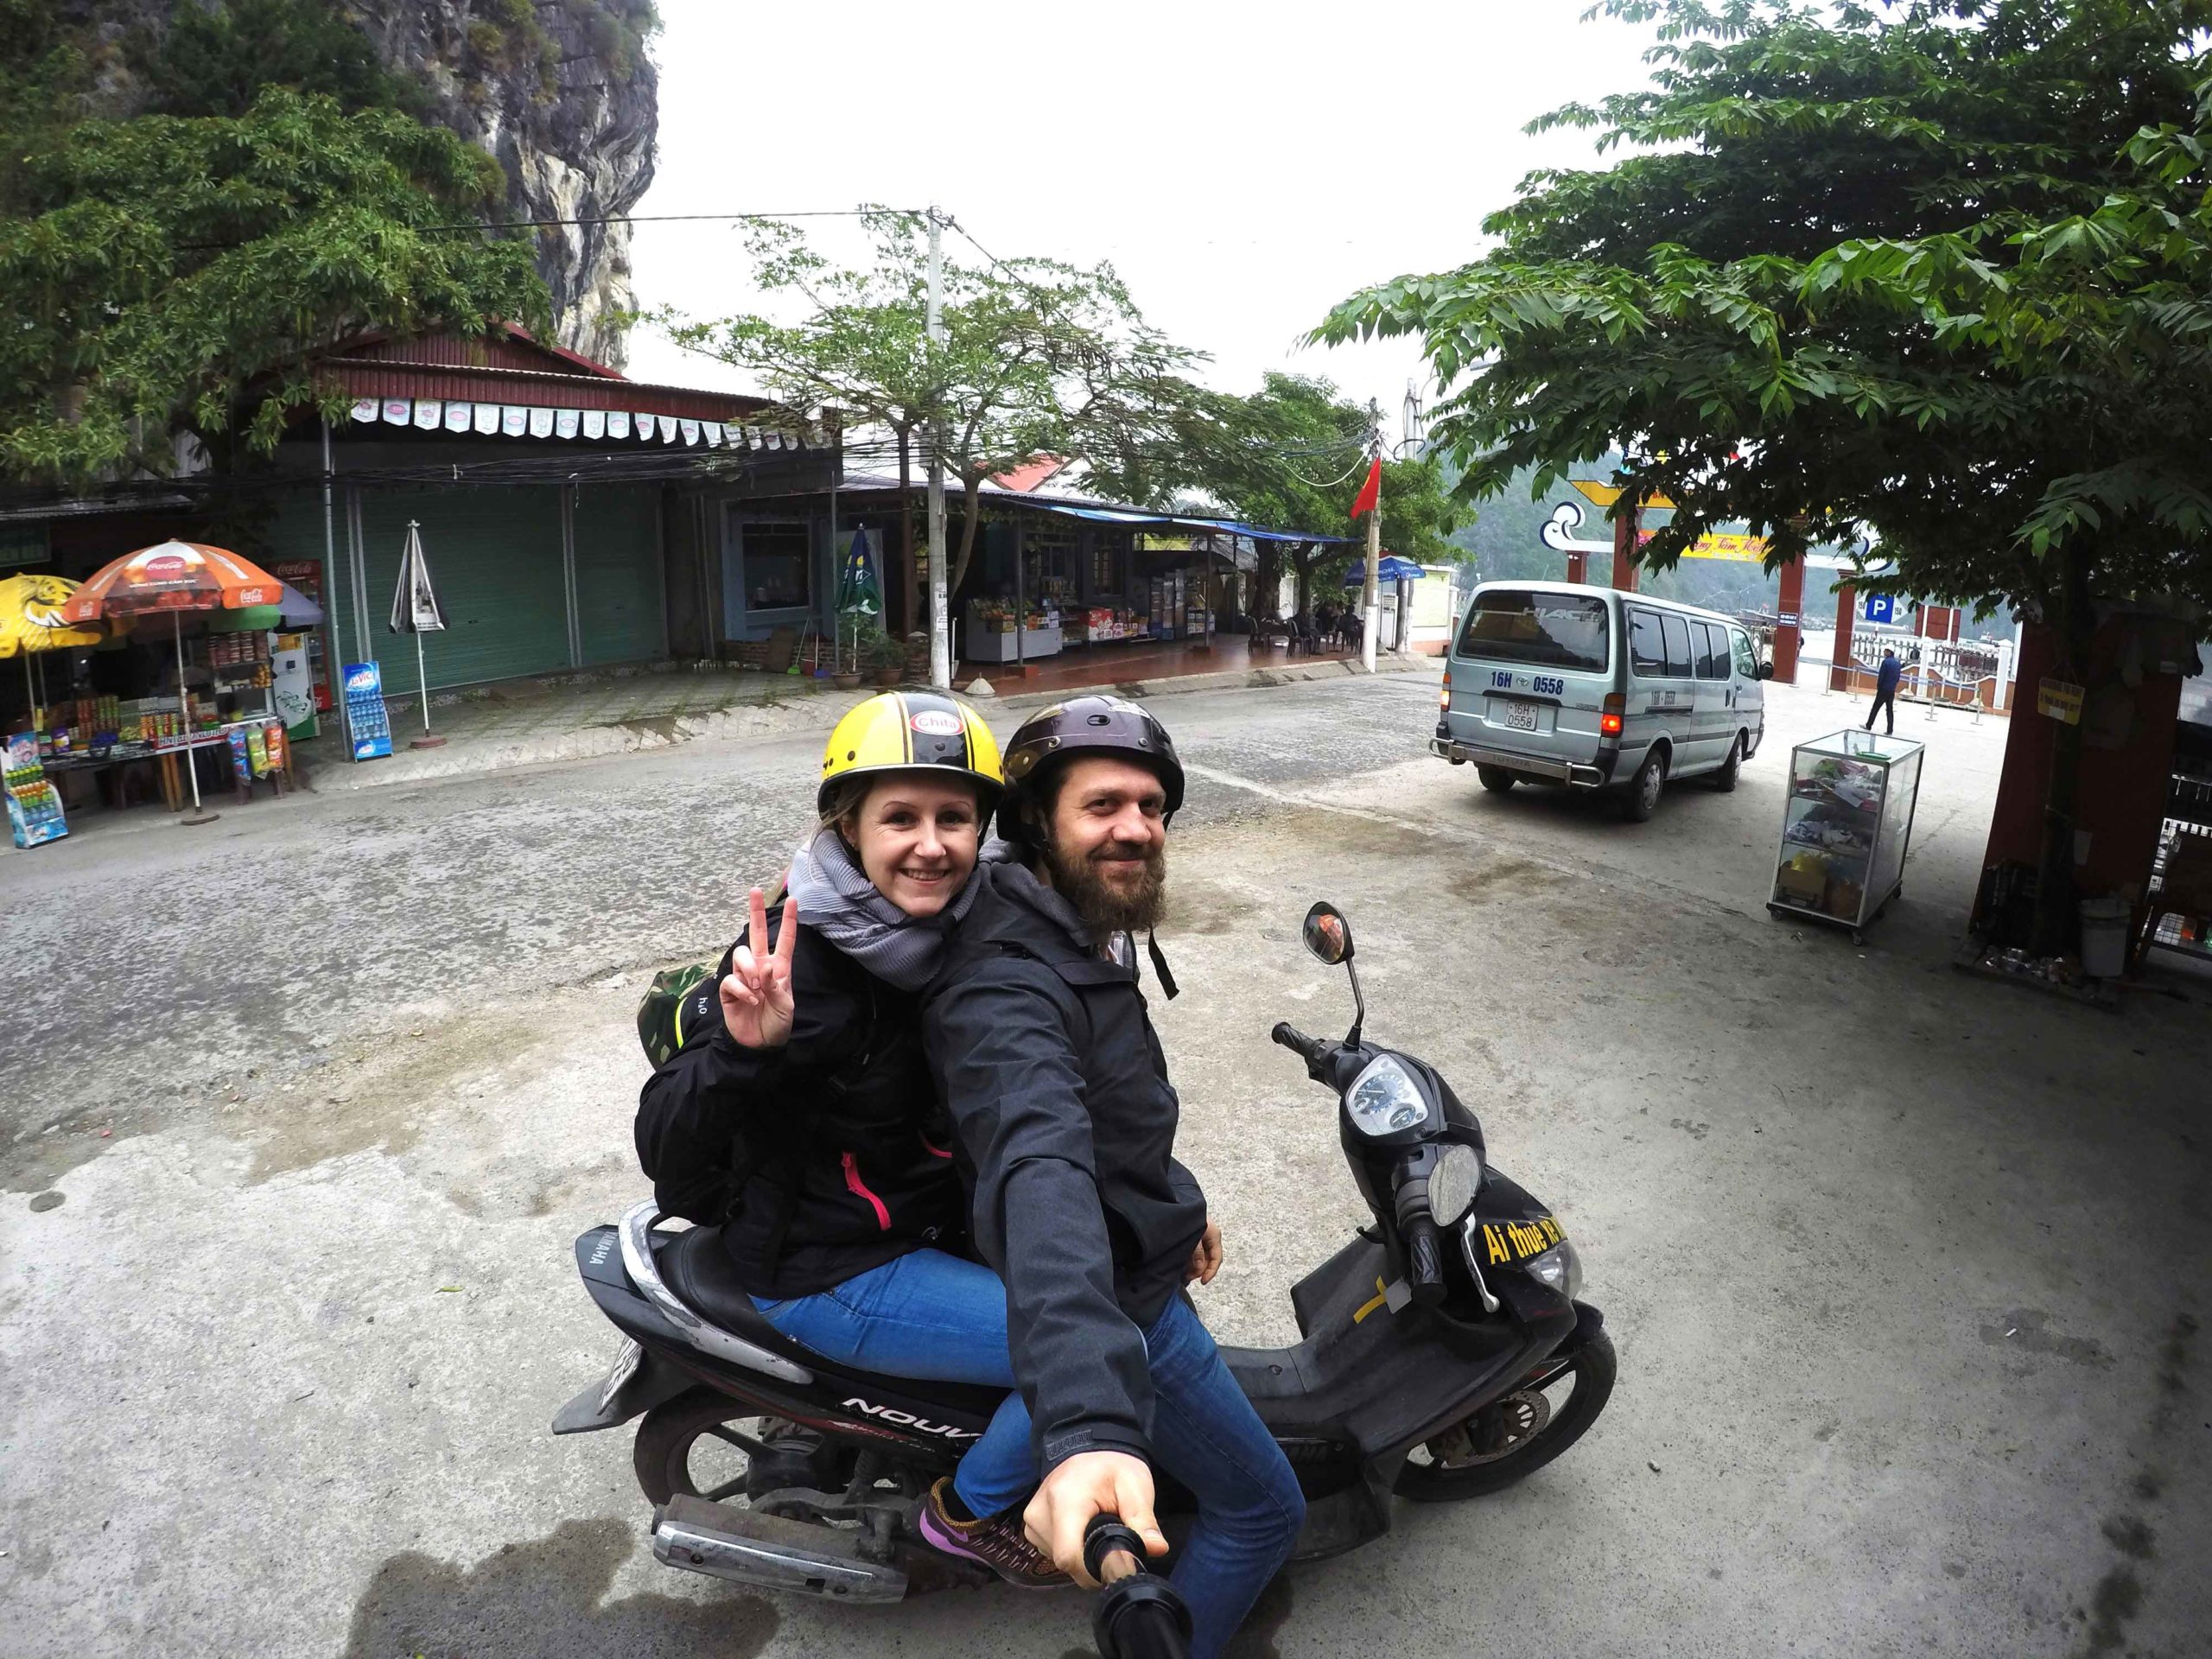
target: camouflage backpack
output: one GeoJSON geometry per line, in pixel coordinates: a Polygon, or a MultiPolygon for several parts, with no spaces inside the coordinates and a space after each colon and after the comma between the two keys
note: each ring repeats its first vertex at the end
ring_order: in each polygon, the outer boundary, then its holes
{"type": "Polygon", "coordinates": [[[638,1033],[647,1058],[656,1068],[666,1064],[682,1047],[685,1032],[687,1002],[694,1000],[697,988],[705,983],[710,998],[715,988],[710,982],[717,963],[708,962],[657,973],[639,1005],[637,1015],[638,1033]]]}

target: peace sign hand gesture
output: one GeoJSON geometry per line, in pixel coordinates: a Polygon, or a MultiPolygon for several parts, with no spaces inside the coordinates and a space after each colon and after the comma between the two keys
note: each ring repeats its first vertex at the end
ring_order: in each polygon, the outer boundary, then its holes
{"type": "Polygon", "coordinates": [[[780,930],[773,950],[760,953],[767,935],[767,915],[763,891],[757,886],[750,889],[747,941],[734,951],[731,971],[719,983],[720,1007],[731,1037],[741,1046],[757,1049],[779,1047],[788,1042],[795,1019],[791,965],[798,927],[796,898],[787,898],[783,907],[780,930]]]}

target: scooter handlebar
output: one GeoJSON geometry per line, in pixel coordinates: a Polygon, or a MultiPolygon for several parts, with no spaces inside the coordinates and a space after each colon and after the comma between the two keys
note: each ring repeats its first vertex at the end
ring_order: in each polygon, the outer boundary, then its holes
{"type": "Polygon", "coordinates": [[[1438,1230],[1432,1217],[1422,1212],[1407,1218],[1402,1225],[1408,1255],[1408,1286],[1415,1306],[1433,1306],[1445,1300],[1447,1293],[1438,1230]]]}
{"type": "Polygon", "coordinates": [[[1326,1046],[1321,1040],[1308,1037],[1287,1022],[1278,1021],[1273,1028],[1271,1037],[1275,1043],[1291,1050],[1305,1060],[1310,1068],[1317,1065],[1326,1046]]]}
{"type": "Polygon", "coordinates": [[[1187,1659],[1192,1624],[1188,1608],[1167,1581],[1148,1573],[1143,1540],[1116,1516],[1101,1514],[1090,1522],[1084,1538],[1084,1562],[1092,1577],[1103,1580],[1109,1559],[1125,1560],[1129,1565],[1102,1590],[1094,1616],[1094,1642],[1101,1659],[1187,1659]]]}

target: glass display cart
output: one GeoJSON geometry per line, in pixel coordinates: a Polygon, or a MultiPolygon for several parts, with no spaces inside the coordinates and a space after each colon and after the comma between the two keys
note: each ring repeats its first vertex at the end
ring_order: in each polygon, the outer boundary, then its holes
{"type": "Polygon", "coordinates": [[[1792,753],[1786,806],[1769,911],[1775,915],[1799,916],[1850,930],[1856,943],[1901,887],[1920,779],[1924,745],[1909,739],[1848,728],[1796,747],[1792,753]]]}

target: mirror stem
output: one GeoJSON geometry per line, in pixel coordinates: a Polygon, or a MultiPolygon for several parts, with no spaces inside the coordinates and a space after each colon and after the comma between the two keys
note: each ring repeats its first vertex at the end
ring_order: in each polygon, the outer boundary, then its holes
{"type": "Polygon", "coordinates": [[[1350,974],[1356,1002],[1356,1014],[1355,1021],[1346,1039],[1346,1046],[1356,1047],[1360,1044],[1365,1014],[1364,998],[1356,965],[1348,957],[1344,964],[1350,974]]]}

